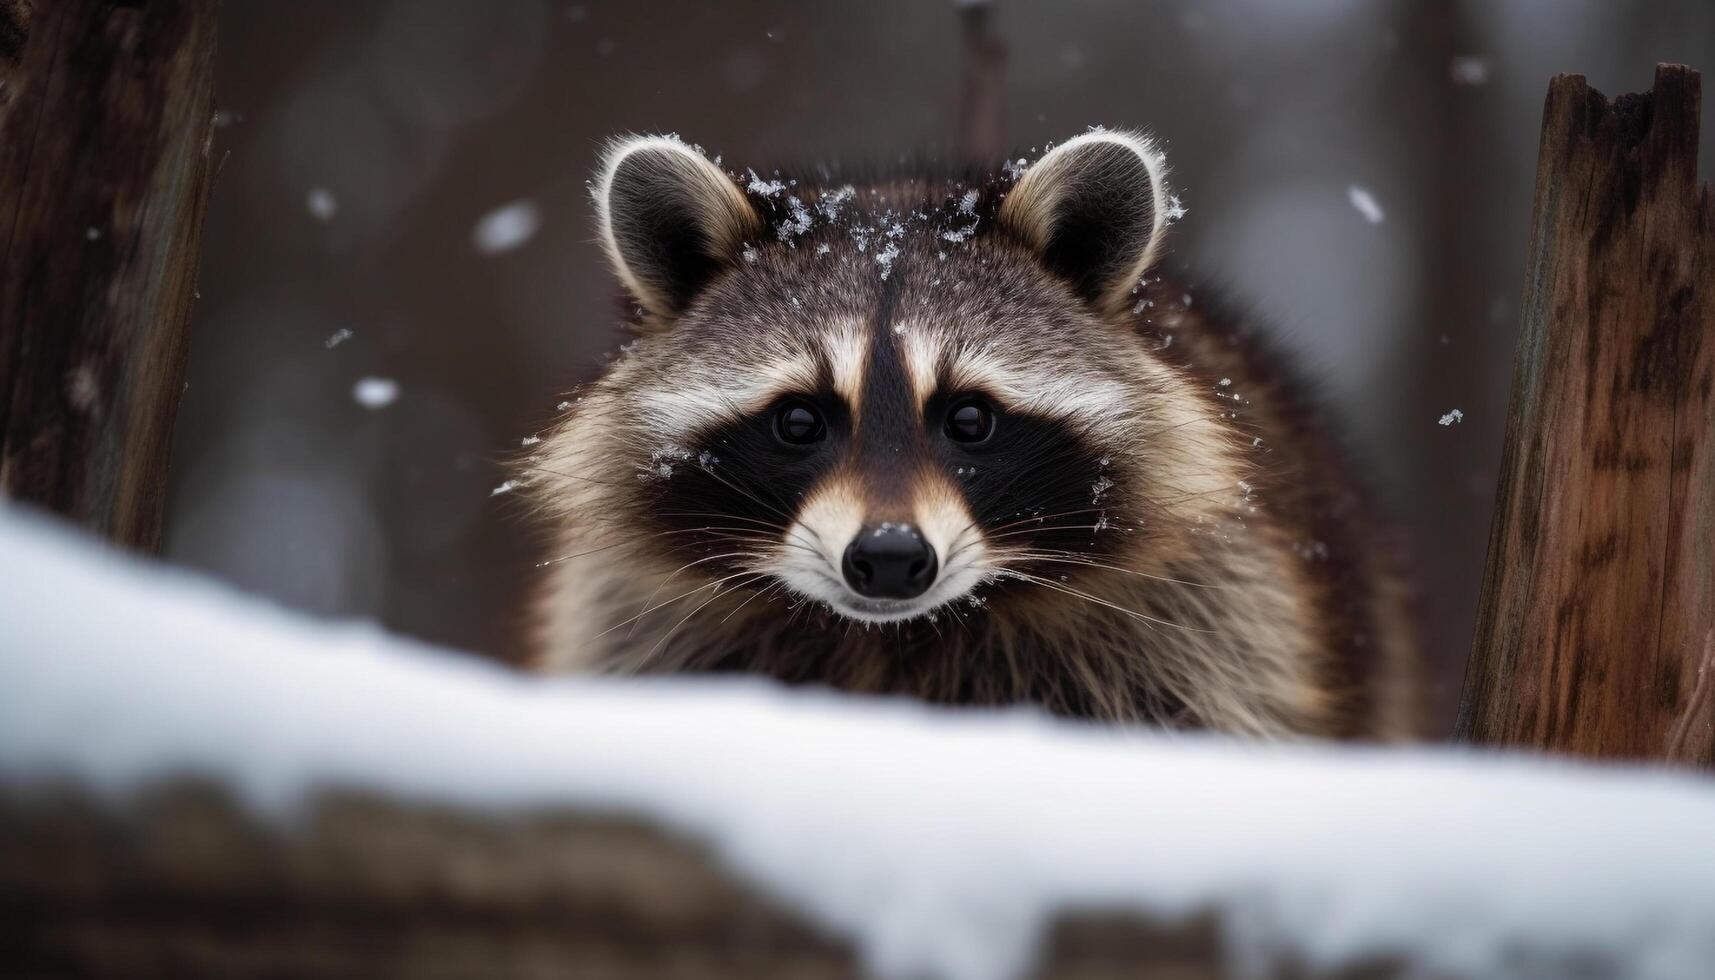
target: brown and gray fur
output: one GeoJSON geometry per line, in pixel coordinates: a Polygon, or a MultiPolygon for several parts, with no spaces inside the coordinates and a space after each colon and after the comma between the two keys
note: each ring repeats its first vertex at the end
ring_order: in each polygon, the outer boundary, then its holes
{"type": "Polygon", "coordinates": [[[522,478],[553,540],[534,609],[534,664],[548,671],[753,671],[796,682],[967,705],[1034,703],[1058,714],[1269,736],[1402,737],[1414,727],[1416,649],[1395,548],[1369,511],[1326,429],[1246,321],[1156,267],[1169,219],[1177,213],[1158,150],[1142,135],[1095,131],[995,173],[962,179],[908,175],[862,184],[749,171],[730,175],[675,138],[628,138],[612,144],[594,186],[603,244],[636,309],[636,338],[545,438],[522,478]],[[933,585],[919,599],[866,601],[842,578],[841,549],[880,522],[910,523],[939,561],[933,585]],[[968,393],[992,413],[993,434],[981,445],[956,444],[940,419],[968,393]],[[783,443],[781,407],[806,398],[825,428],[811,448],[783,443]]]}

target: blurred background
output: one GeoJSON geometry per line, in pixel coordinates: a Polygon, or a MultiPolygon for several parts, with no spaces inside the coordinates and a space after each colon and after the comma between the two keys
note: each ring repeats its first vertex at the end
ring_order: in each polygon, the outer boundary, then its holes
{"type": "MultiPolygon", "coordinates": [[[[737,167],[826,159],[887,160],[914,149],[952,149],[961,85],[959,18],[953,3],[912,0],[660,3],[518,0],[303,0],[222,6],[216,155],[221,159],[208,222],[189,373],[176,439],[167,556],[309,613],[371,618],[396,631],[505,658],[516,649],[516,613],[539,552],[516,500],[501,492],[505,460],[619,344],[613,287],[594,243],[585,183],[605,137],[624,131],[676,131],[737,167]]],[[[1579,72],[1608,95],[1648,89],[1658,60],[1715,71],[1715,3],[1677,2],[1248,0],[1002,2],[991,21],[1007,48],[1007,140],[1023,154],[1096,125],[1145,127],[1164,139],[1188,215],[1175,226],[1170,261],[1195,268],[1270,316],[1344,422],[1387,507],[1412,538],[1433,665],[1436,731],[1448,731],[1474,620],[1505,419],[1542,100],[1553,73],[1579,72]]],[[[1705,121],[1701,159],[1708,179],[1715,123],[1705,121]]]]}

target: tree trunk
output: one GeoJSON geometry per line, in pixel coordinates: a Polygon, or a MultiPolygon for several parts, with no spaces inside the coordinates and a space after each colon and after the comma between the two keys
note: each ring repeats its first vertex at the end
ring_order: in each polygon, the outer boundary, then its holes
{"type": "Polygon", "coordinates": [[[1467,740],[1600,756],[1715,764],[1715,200],[1697,178],[1699,75],[1683,66],[1658,66],[1653,91],[1608,101],[1577,76],[1560,76],[1551,83],[1545,110],[1512,406],[1474,649],[1468,669],[1458,731],[1467,740]]]}
{"type": "Polygon", "coordinates": [[[209,186],[216,0],[57,0],[42,5],[0,0],[0,315],[0,491],[61,513],[124,545],[152,551],[160,540],[171,435],[182,385],[201,230],[209,186]]]}

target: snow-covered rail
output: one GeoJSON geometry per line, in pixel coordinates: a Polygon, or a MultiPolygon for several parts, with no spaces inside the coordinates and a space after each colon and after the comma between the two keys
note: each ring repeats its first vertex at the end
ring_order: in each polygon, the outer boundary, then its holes
{"type": "Polygon", "coordinates": [[[1693,776],[1461,751],[1278,747],[1077,727],[1023,711],[947,713],[908,704],[785,691],[760,682],[540,681],[353,625],[310,622],[179,573],[117,555],[16,509],[0,507],[0,947],[35,964],[77,964],[94,972],[260,975],[284,962],[317,976],[530,976],[532,969],[648,976],[676,966],[715,975],[844,975],[854,964],[890,976],[1011,977],[1033,970],[1180,964],[1199,974],[1297,969],[1318,975],[1389,963],[1442,976],[1550,975],[1580,966],[1604,975],[1673,978],[1701,975],[1715,959],[1715,784],[1693,776]]]}

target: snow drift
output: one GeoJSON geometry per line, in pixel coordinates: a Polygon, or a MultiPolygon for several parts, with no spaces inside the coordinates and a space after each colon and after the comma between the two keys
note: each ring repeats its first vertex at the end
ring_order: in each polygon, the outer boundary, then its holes
{"type": "Polygon", "coordinates": [[[1704,974],[1715,959],[1715,784],[1688,776],[1465,751],[1253,746],[1220,739],[1105,730],[1053,721],[1030,711],[958,712],[779,688],[758,680],[540,680],[384,634],[369,626],[308,621],[185,574],[117,555],[17,509],[0,506],[0,791],[42,778],[73,778],[117,800],[158,778],[192,773],[226,781],[265,819],[289,822],[316,788],[337,785],[486,811],[549,807],[635,814],[703,843],[735,873],[855,944],[880,975],[1004,979],[1028,970],[1051,916],[1066,909],[1131,911],[1164,922],[1213,911],[1236,972],[1260,971],[1284,959],[1329,969],[1373,956],[1407,956],[1425,975],[1540,976],[1578,969],[1663,980],[1704,974]]]}

